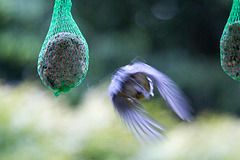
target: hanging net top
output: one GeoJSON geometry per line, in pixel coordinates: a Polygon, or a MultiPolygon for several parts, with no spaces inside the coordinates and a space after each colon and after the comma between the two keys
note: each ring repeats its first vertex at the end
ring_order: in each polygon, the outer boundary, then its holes
{"type": "Polygon", "coordinates": [[[62,92],[67,92],[81,83],[87,74],[89,62],[89,51],[88,46],[86,41],[74,20],[71,14],[71,7],[72,5],[71,0],[55,0],[55,3],[51,22],[50,27],[39,54],[38,63],[38,73],[44,85],[51,89],[55,90],[54,96],[58,96],[62,92]]]}
{"type": "Polygon", "coordinates": [[[220,42],[220,53],[221,65],[224,71],[231,77],[235,80],[240,81],[240,0],[233,0],[233,3],[231,11],[228,19],[221,37],[220,42]]]}

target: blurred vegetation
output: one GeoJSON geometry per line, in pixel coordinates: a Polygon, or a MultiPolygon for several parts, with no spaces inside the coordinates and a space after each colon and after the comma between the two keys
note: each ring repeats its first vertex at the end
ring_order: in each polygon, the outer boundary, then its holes
{"type": "Polygon", "coordinates": [[[102,89],[89,90],[79,109],[71,110],[65,102],[53,97],[49,99],[50,95],[44,91],[40,90],[34,83],[23,83],[18,87],[4,86],[0,86],[0,99],[1,103],[0,108],[0,159],[7,160],[12,160],[16,159],[21,160],[31,159],[42,160],[65,160],[94,159],[103,160],[108,159],[124,159],[128,156],[132,155],[136,150],[137,144],[133,137],[124,127],[116,117],[112,107],[107,96],[102,95],[102,89]],[[95,98],[95,101],[89,101],[89,98],[95,98]]]}
{"type": "Polygon", "coordinates": [[[229,160],[227,159],[235,160],[239,159],[239,152],[235,149],[240,147],[239,138],[240,129],[239,124],[240,120],[235,117],[232,117],[228,115],[213,115],[206,113],[197,118],[194,122],[189,125],[185,124],[179,125],[168,134],[168,138],[165,143],[161,143],[151,146],[144,147],[135,155],[134,160],[144,159],[149,160],[166,160],[164,159],[185,160],[203,159],[210,160],[229,160]]]}
{"type": "Polygon", "coordinates": [[[152,113],[154,106],[158,111],[154,116],[169,130],[165,133],[166,138],[156,142],[143,145],[139,144],[134,137],[126,128],[116,115],[109,99],[105,94],[104,85],[93,89],[88,90],[78,108],[74,110],[70,109],[64,100],[60,100],[50,96],[50,93],[41,89],[34,83],[24,82],[17,87],[13,87],[8,85],[0,85],[0,99],[1,103],[0,108],[0,160],[24,160],[28,159],[41,160],[120,160],[124,159],[129,160],[156,160],[175,159],[179,160],[194,159],[237,160],[239,157],[239,152],[240,142],[238,141],[240,133],[240,120],[236,117],[225,114],[218,115],[206,112],[196,117],[192,123],[181,122],[173,112],[168,109],[162,101],[154,99],[148,103],[144,102],[144,106],[152,113]],[[88,99],[96,99],[92,102],[88,99]]]}
{"type": "MultiPolygon", "coordinates": [[[[116,69],[131,62],[133,60],[142,60],[170,76],[191,99],[196,112],[207,110],[211,110],[219,112],[229,112],[240,115],[240,106],[236,99],[240,92],[238,82],[234,81],[223,72],[220,66],[219,53],[219,40],[231,8],[232,0],[199,0],[193,1],[187,0],[146,0],[139,1],[133,0],[124,0],[120,2],[115,0],[72,0],[73,5],[72,12],[74,18],[87,40],[90,50],[90,65],[88,75],[81,85],[66,94],[68,103],[75,106],[78,104],[87,88],[100,84],[109,79],[116,69]]],[[[44,0],[40,1],[36,0],[0,0],[0,79],[6,84],[17,84],[26,79],[35,81],[47,90],[38,77],[36,69],[37,60],[40,49],[49,27],[54,1],[44,0]]]]}

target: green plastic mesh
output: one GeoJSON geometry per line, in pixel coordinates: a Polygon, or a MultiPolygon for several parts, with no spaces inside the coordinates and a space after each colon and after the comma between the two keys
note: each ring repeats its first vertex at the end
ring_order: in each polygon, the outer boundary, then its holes
{"type": "Polygon", "coordinates": [[[51,22],[50,27],[39,54],[38,63],[38,73],[41,79],[45,86],[56,91],[54,94],[56,97],[62,92],[67,92],[81,83],[87,74],[89,62],[89,51],[88,46],[86,41],[74,20],[71,14],[71,7],[72,5],[71,0],[55,0],[55,3],[51,22]]]}
{"type": "Polygon", "coordinates": [[[240,81],[240,0],[233,0],[233,3],[231,11],[228,19],[221,37],[220,44],[220,53],[221,65],[224,71],[231,77],[235,80],[240,81]]]}

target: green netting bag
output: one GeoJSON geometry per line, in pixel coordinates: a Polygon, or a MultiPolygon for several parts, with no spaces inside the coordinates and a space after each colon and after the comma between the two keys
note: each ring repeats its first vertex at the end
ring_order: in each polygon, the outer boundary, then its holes
{"type": "Polygon", "coordinates": [[[220,40],[220,53],[221,65],[224,71],[231,77],[235,80],[240,81],[240,0],[233,0],[232,10],[231,11],[228,20],[226,24],[220,40]]]}
{"type": "Polygon", "coordinates": [[[71,7],[72,5],[71,0],[55,0],[55,3],[51,22],[50,27],[39,54],[37,69],[38,69],[38,73],[44,85],[51,89],[55,90],[54,94],[56,97],[62,92],[67,92],[81,83],[87,74],[89,62],[89,51],[88,46],[86,41],[74,20],[71,14],[71,7]]]}

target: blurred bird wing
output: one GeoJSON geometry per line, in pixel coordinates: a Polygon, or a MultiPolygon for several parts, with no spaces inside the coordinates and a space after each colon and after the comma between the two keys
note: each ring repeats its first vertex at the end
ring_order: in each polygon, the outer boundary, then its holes
{"type": "Polygon", "coordinates": [[[125,79],[126,75],[120,70],[118,70],[114,75],[112,78],[111,82],[108,88],[108,91],[111,98],[112,96],[117,94],[119,94],[117,93],[121,91],[121,87],[122,83],[125,79]]]}
{"type": "Polygon", "coordinates": [[[164,131],[164,128],[155,120],[148,115],[146,111],[135,99],[131,98],[124,98],[120,96],[114,94],[111,98],[115,108],[118,113],[125,123],[130,129],[132,131],[139,141],[145,140],[149,141],[150,140],[154,140],[154,139],[163,137],[163,136],[160,131],[164,131]]]}
{"type": "Polygon", "coordinates": [[[153,83],[158,89],[158,90],[164,99],[168,104],[181,119],[185,120],[190,121],[192,117],[192,109],[189,103],[188,99],[184,94],[172,80],[166,75],[160,72],[154,68],[148,65],[141,62],[137,62],[132,65],[125,66],[126,73],[130,74],[134,73],[141,72],[145,74],[150,78],[152,79],[153,83]]]}

